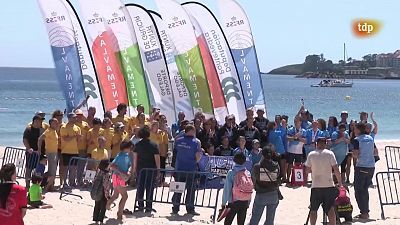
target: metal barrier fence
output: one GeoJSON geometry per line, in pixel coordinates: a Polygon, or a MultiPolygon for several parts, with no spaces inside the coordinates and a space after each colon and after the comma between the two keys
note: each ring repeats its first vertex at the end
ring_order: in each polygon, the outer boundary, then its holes
{"type": "Polygon", "coordinates": [[[383,209],[384,206],[393,205],[399,205],[400,203],[400,198],[399,194],[400,192],[399,187],[400,189],[400,171],[389,171],[387,172],[378,172],[376,175],[376,179],[377,187],[379,198],[381,209],[381,218],[385,220],[384,207],[383,209]]]}
{"type": "Polygon", "coordinates": [[[400,170],[400,147],[392,146],[386,146],[385,149],[385,154],[387,166],[388,171],[393,170],[400,170]]]}
{"type": "Polygon", "coordinates": [[[194,210],[194,207],[208,208],[213,209],[213,221],[215,224],[219,193],[224,186],[222,177],[216,174],[207,172],[191,172],[149,169],[142,169],[139,174],[137,181],[137,189],[134,206],[134,211],[142,210],[153,207],[148,205],[155,203],[171,204],[175,207],[186,205],[194,210]],[[170,184],[168,187],[158,184],[163,180],[170,184]]]}
{"type": "Polygon", "coordinates": [[[100,162],[90,158],[72,157],[69,162],[68,167],[66,173],[66,179],[63,186],[60,190],[60,200],[65,197],[69,195],[78,197],[82,199],[84,198],[80,195],[72,193],[72,189],[76,187],[83,187],[87,186],[87,188],[91,189],[91,184],[95,177],[96,173],[96,169],[99,163],[100,162]]]}
{"type": "Polygon", "coordinates": [[[16,177],[18,178],[25,179],[26,177],[26,169],[28,169],[31,171],[36,168],[39,162],[40,154],[36,153],[38,152],[29,153],[24,149],[20,148],[10,147],[6,147],[4,153],[2,161],[2,166],[6,164],[11,163],[15,164],[16,168],[16,177]]]}

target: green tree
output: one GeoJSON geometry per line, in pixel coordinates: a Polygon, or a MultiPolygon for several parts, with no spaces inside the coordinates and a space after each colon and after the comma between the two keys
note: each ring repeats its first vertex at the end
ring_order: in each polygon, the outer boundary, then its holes
{"type": "Polygon", "coordinates": [[[319,65],[321,61],[320,55],[312,54],[314,55],[308,55],[305,60],[303,70],[303,72],[317,72],[319,69],[319,65]]]}

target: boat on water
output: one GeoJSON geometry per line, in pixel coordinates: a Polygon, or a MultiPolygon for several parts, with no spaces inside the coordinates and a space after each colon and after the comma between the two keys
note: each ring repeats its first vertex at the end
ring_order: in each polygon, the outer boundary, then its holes
{"type": "Polygon", "coordinates": [[[313,87],[344,87],[346,88],[351,87],[353,86],[353,82],[349,82],[343,79],[324,79],[326,80],[322,80],[319,84],[314,84],[310,86],[313,87]]]}

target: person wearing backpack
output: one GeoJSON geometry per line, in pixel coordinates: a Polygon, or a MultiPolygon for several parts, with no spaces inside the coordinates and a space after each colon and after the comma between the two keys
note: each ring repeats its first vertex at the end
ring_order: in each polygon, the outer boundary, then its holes
{"type": "Polygon", "coordinates": [[[222,205],[223,208],[226,207],[230,208],[229,212],[225,218],[224,225],[231,225],[236,215],[237,215],[237,225],[244,225],[246,217],[247,209],[249,205],[251,198],[253,190],[253,184],[250,173],[245,167],[246,157],[243,152],[240,152],[235,155],[233,160],[235,164],[233,168],[228,172],[224,187],[222,205]],[[227,202],[229,204],[226,206],[227,202]]]}
{"type": "Polygon", "coordinates": [[[275,214],[277,207],[279,203],[279,185],[278,181],[280,170],[279,163],[272,160],[273,152],[273,147],[270,143],[263,148],[261,152],[262,158],[260,162],[254,165],[252,173],[252,177],[256,193],[253,205],[252,214],[249,225],[258,225],[263,213],[265,207],[266,209],[266,219],[264,225],[273,225],[274,223],[275,214]]]}
{"type": "Polygon", "coordinates": [[[99,162],[98,170],[94,179],[93,185],[90,193],[93,200],[95,200],[95,204],[93,214],[93,222],[102,224],[105,216],[107,201],[111,197],[110,193],[111,185],[111,175],[108,169],[109,165],[109,159],[104,159],[99,162]]]}

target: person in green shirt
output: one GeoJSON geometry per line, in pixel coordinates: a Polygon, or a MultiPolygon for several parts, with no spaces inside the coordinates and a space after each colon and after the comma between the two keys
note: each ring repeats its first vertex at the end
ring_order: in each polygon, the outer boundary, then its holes
{"type": "Polygon", "coordinates": [[[42,188],[40,185],[43,179],[43,177],[39,174],[33,174],[32,179],[32,185],[29,189],[28,200],[29,198],[29,205],[35,208],[45,209],[50,208],[52,208],[52,206],[48,204],[47,204],[42,201],[45,197],[42,193],[42,188]]]}

